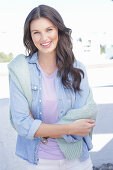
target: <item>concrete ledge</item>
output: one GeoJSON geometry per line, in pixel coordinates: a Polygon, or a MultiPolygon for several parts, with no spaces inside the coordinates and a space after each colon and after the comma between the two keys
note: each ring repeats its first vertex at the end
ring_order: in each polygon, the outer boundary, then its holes
{"type": "Polygon", "coordinates": [[[113,132],[113,103],[108,103],[110,104],[99,104],[98,107],[99,111],[96,122],[96,127],[94,129],[93,133],[93,137],[92,142],[93,140],[93,146],[94,146],[91,152],[91,156],[93,163],[96,167],[98,167],[103,164],[106,163],[111,163],[113,164],[113,132]]]}

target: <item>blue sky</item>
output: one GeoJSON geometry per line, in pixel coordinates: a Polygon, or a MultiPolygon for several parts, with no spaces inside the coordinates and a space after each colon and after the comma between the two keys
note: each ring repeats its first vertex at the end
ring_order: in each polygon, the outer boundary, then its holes
{"type": "Polygon", "coordinates": [[[113,18],[113,2],[110,0],[5,0],[1,0],[0,7],[0,51],[8,52],[12,51],[14,53],[19,53],[23,52],[23,44],[22,40],[23,32],[23,27],[25,19],[30,11],[35,7],[41,4],[46,4],[51,6],[58,10],[62,16],[64,20],[66,26],[71,28],[73,33],[72,35],[75,37],[79,35],[82,35],[93,32],[112,32],[113,28],[112,20],[113,18]]]}

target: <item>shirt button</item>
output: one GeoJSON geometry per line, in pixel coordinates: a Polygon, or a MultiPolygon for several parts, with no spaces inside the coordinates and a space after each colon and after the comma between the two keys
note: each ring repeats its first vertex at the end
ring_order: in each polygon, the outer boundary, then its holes
{"type": "Polygon", "coordinates": [[[37,88],[38,87],[34,86],[34,90],[37,90],[37,88]]]}
{"type": "Polygon", "coordinates": [[[40,89],[41,91],[41,86],[40,89]]]}
{"type": "Polygon", "coordinates": [[[40,98],[39,102],[41,103],[42,101],[40,98]]]}
{"type": "Polygon", "coordinates": [[[42,113],[43,112],[40,112],[40,116],[42,113]]]}

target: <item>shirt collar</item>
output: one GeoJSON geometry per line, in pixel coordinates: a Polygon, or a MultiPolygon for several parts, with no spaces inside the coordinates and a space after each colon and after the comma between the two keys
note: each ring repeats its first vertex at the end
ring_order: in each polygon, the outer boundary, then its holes
{"type": "Polygon", "coordinates": [[[36,64],[39,70],[38,56],[36,51],[30,58],[28,62],[28,63],[32,64],[36,64]]]}
{"type": "Polygon", "coordinates": [[[31,64],[38,64],[38,59],[37,52],[35,52],[30,58],[28,62],[31,64]]]}

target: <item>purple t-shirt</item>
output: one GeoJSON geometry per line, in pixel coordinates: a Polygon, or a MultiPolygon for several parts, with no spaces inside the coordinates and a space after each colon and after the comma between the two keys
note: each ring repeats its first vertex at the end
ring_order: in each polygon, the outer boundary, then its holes
{"type": "MultiPolygon", "coordinates": [[[[43,123],[52,124],[56,123],[58,120],[58,105],[56,93],[55,84],[56,71],[52,74],[50,75],[46,74],[40,67],[40,70],[42,74],[42,85],[43,91],[42,98],[43,116],[43,123]]],[[[37,154],[38,158],[47,159],[58,160],[65,159],[65,158],[58,145],[55,138],[48,138],[48,142],[47,144],[43,144],[41,141],[37,154]]]]}

